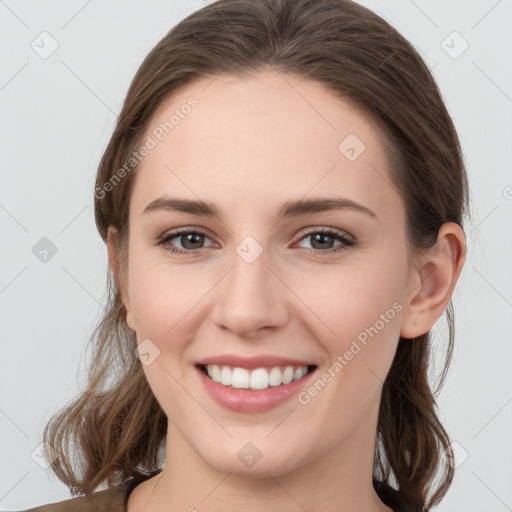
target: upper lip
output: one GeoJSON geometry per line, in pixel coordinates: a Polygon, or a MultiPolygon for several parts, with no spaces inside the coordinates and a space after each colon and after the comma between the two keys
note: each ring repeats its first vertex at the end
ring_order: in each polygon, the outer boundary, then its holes
{"type": "Polygon", "coordinates": [[[234,355],[220,355],[212,357],[206,358],[196,363],[198,365],[221,365],[233,367],[238,367],[250,369],[279,366],[313,366],[313,363],[306,361],[281,357],[273,355],[263,355],[247,357],[248,356],[234,355]]]}

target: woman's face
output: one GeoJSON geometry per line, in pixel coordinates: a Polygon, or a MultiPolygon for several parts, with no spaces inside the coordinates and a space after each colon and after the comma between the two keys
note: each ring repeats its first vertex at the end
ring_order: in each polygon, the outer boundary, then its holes
{"type": "Polygon", "coordinates": [[[169,419],[168,449],[171,443],[174,453],[186,453],[221,471],[242,475],[278,475],[341,452],[350,460],[361,452],[373,455],[378,408],[383,382],[393,360],[411,287],[403,202],[392,184],[378,130],[353,107],[312,81],[268,71],[246,79],[222,75],[186,86],[159,110],[146,134],[144,156],[137,171],[130,201],[127,283],[124,291],[128,326],[136,332],[145,373],[156,398],[169,419]],[[200,365],[209,363],[212,380],[200,365]]]}

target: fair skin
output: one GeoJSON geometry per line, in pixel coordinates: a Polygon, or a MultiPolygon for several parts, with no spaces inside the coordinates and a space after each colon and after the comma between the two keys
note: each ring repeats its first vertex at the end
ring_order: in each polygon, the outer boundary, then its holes
{"type": "Polygon", "coordinates": [[[444,312],[464,262],[465,247],[463,231],[452,222],[442,225],[435,248],[414,259],[407,249],[404,203],[391,183],[379,132],[352,104],[335,97],[316,82],[268,71],[244,79],[223,75],[189,84],[158,109],[149,131],[167,119],[193,95],[199,104],[145,157],[138,168],[130,200],[128,267],[120,269],[115,229],[109,230],[109,261],[115,278],[121,278],[127,325],[136,333],[138,344],[148,338],[161,353],[143,369],[153,393],[169,419],[164,473],[137,486],[128,499],[128,512],[187,510],[218,512],[252,511],[289,512],[391,511],[380,501],[371,483],[379,403],[383,382],[392,362],[400,335],[410,339],[428,331],[444,312]],[[213,401],[201,384],[195,364],[200,359],[221,354],[269,354],[309,361],[317,366],[306,390],[344,354],[364,329],[375,324],[395,304],[402,306],[323,389],[306,404],[294,397],[265,412],[233,412],[213,401]],[[279,210],[285,201],[316,198],[346,198],[367,208],[375,215],[353,208],[305,213],[276,220],[279,210]],[[164,195],[216,204],[221,217],[159,209],[143,213],[148,204],[164,195]],[[177,236],[165,245],[186,251],[198,246],[197,254],[173,254],[154,241],[183,226],[206,236],[192,245],[185,236],[177,236]],[[367,148],[352,162],[337,147],[350,134],[356,134],[367,148]],[[248,235],[259,244],[263,252],[250,264],[235,250],[248,235]],[[325,233],[325,228],[334,229],[355,243],[337,252],[326,253],[344,244],[337,237],[327,238],[328,248],[316,242],[313,233],[325,233]],[[242,464],[237,454],[248,441],[257,447],[262,457],[251,467],[242,464]]]}

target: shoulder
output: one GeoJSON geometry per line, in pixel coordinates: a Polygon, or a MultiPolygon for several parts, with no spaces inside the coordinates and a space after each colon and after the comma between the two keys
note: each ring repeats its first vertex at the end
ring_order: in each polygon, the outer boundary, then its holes
{"type": "Polygon", "coordinates": [[[96,492],[86,496],[73,498],[56,503],[47,504],[19,512],[116,512],[123,512],[127,509],[125,505],[128,497],[129,492],[133,486],[130,480],[101,491],[96,492]]]}
{"type": "Polygon", "coordinates": [[[128,499],[130,494],[136,486],[161,472],[161,469],[145,474],[140,474],[102,491],[95,492],[89,495],[73,498],[56,503],[47,504],[19,512],[126,512],[128,499]]]}

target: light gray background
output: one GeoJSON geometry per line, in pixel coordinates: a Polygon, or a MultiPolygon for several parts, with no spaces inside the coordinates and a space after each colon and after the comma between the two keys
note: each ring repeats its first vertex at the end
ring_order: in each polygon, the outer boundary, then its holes
{"type": "MultiPolygon", "coordinates": [[[[93,182],[96,168],[130,82],[142,59],[176,22],[204,4],[200,1],[85,1],[49,2],[0,0],[1,65],[0,69],[1,141],[3,146],[1,162],[0,215],[2,230],[0,271],[1,345],[0,373],[2,377],[0,412],[0,509],[18,510],[70,498],[67,487],[36,463],[43,427],[53,413],[75,396],[84,377],[85,347],[104,300],[107,255],[93,221],[93,182]],[[49,32],[59,45],[54,54],[43,60],[30,46],[43,30],[49,32]],[[31,250],[42,237],[47,237],[57,246],[57,253],[43,264],[31,250]]],[[[454,364],[439,400],[441,416],[456,446],[457,471],[453,485],[437,511],[512,511],[512,363],[511,221],[512,199],[511,151],[512,75],[510,66],[512,42],[512,0],[466,1],[387,0],[363,3],[391,22],[420,51],[436,78],[461,137],[473,194],[474,220],[467,228],[469,255],[454,297],[457,331],[454,364]],[[465,52],[453,59],[464,47],[464,39],[470,45],[465,52]]]]}

